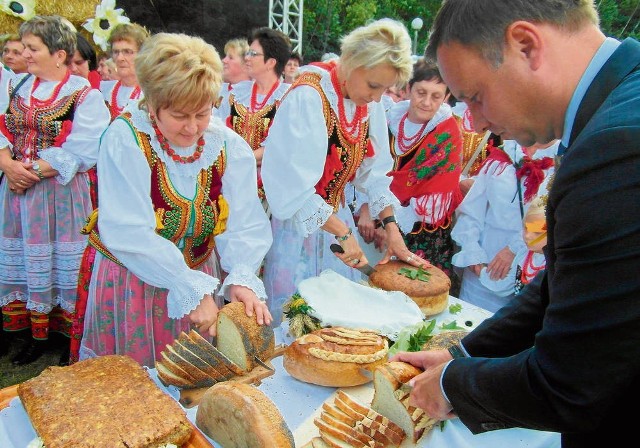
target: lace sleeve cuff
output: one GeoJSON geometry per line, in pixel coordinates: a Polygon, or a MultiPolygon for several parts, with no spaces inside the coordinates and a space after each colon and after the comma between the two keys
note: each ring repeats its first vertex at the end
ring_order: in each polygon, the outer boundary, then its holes
{"type": "Polygon", "coordinates": [[[319,195],[315,194],[305,202],[298,212],[297,211],[293,218],[294,222],[300,233],[305,237],[317,231],[329,218],[333,212],[332,207],[325,202],[319,195]]]}
{"type": "Polygon", "coordinates": [[[39,157],[49,163],[58,173],[56,179],[60,184],[64,185],[68,184],[78,171],[80,165],[79,161],[70,154],[63,151],[57,147],[52,147],[39,151],[39,157]]]}
{"type": "Polygon", "coordinates": [[[227,297],[229,285],[237,285],[247,287],[253,291],[262,302],[266,301],[267,296],[265,288],[263,283],[251,269],[248,265],[236,265],[226,278],[220,291],[219,294],[223,296],[228,300],[231,298],[227,297]]]}
{"type": "Polygon", "coordinates": [[[372,217],[378,217],[381,211],[385,209],[388,206],[392,206],[394,210],[394,213],[399,210],[401,206],[399,201],[390,191],[387,183],[380,183],[376,185],[373,185],[368,188],[369,204],[370,213],[372,217]]]}
{"type": "Polygon", "coordinates": [[[203,298],[205,294],[213,295],[219,284],[218,279],[202,272],[191,270],[187,280],[170,289],[167,298],[167,306],[169,318],[176,319],[181,318],[195,309],[203,298]]]}

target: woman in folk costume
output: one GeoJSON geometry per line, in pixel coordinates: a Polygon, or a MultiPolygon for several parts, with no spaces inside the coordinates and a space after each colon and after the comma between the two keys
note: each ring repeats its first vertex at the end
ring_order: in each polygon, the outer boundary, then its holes
{"type": "MultiPolygon", "coordinates": [[[[481,269],[480,282],[489,289],[499,295],[506,296],[519,293],[523,287],[532,281],[535,276],[546,268],[546,262],[543,250],[547,240],[546,217],[545,213],[548,190],[551,184],[546,182],[546,186],[541,186],[539,190],[541,194],[532,200],[525,214],[522,225],[523,237],[525,244],[515,256],[508,274],[503,279],[491,280],[486,268],[481,269]]],[[[549,175],[545,180],[549,180],[553,176],[549,175]]]]}
{"type": "Polygon", "coordinates": [[[76,35],[59,16],[36,16],[20,26],[20,35],[25,46],[24,54],[28,63],[29,74],[15,76],[10,82],[11,101],[5,115],[0,116],[0,169],[6,174],[0,188],[0,302],[5,312],[5,327],[14,330],[31,327],[32,339],[12,361],[18,365],[32,362],[43,353],[50,329],[68,335],[70,315],[75,310],[78,267],[88,238],[79,232],[91,208],[87,172],[96,162],[100,136],[109,123],[108,111],[99,91],[92,90],[87,80],[71,74],[67,66],[74,52],[76,35]],[[53,318],[59,308],[63,311],[63,320],[53,318]]]}
{"type": "Polygon", "coordinates": [[[485,276],[494,281],[506,278],[512,266],[514,258],[525,246],[522,229],[522,224],[525,213],[532,200],[539,192],[542,185],[551,174],[558,145],[557,141],[546,147],[534,146],[526,148],[520,146],[514,141],[506,140],[502,148],[492,148],[487,158],[478,173],[472,186],[457,210],[457,220],[451,235],[461,249],[453,257],[453,265],[463,268],[462,282],[460,298],[493,312],[497,311],[513,297],[513,293],[505,295],[498,294],[486,287],[480,280],[480,276],[485,268],[485,276]]]}
{"type": "Polygon", "coordinates": [[[256,173],[255,160],[247,143],[212,115],[212,106],[218,96],[221,83],[221,61],[214,48],[199,38],[178,34],[159,33],[149,38],[136,58],[136,69],[144,97],[139,104],[132,104],[109,127],[102,138],[97,167],[100,178],[98,228],[90,234],[90,242],[97,250],[89,287],[79,359],[115,353],[129,355],[143,365],[152,366],[162,350],[182,332],[194,326],[203,334],[213,336],[218,311],[224,300],[244,302],[247,315],[256,315],[258,323],[268,325],[272,320],[264,302],[266,296],[263,283],[255,274],[272,241],[268,220],[256,195],[256,173]]]}
{"type": "Polygon", "coordinates": [[[395,222],[392,205],[400,205],[389,189],[390,178],[385,175],[392,167],[384,109],[380,99],[387,87],[408,82],[412,70],[411,40],[404,26],[397,21],[384,19],[357,29],[343,38],[340,61],[302,67],[300,75],[283,100],[269,132],[262,171],[265,190],[271,208],[274,243],[266,259],[264,277],[272,313],[277,323],[281,317],[283,303],[295,292],[299,281],[318,275],[325,269],[331,269],[353,280],[360,280],[360,273],[354,269],[367,263],[367,259],[352,232],[354,222],[350,209],[345,205],[346,187],[349,183],[367,194],[371,214],[379,217],[386,225],[388,248],[382,263],[387,262],[394,255],[417,267],[428,263],[409,251],[395,222]],[[337,241],[345,253],[334,255],[329,246],[337,241]]]}
{"type": "Polygon", "coordinates": [[[245,140],[253,150],[258,170],[258,195],[267,209],[261,175],[261,166],[265,149],[264,142],[281,100],[290,85],[281,81],[282,73],[291,53],[291,47],[287,36],[280,32],[267,27],[262,27],[253,32],[249,40],[250,44],[248,50],[244,55],[247,73],[252,80],[239,82],[234,85],[226,100],[220,105],[218,114],[227,124],[231,128],[245,140]]]}
{"type": "Polygon", "coordinates": [[[440,75],[436,63],[421,61],[414,66],[413,78],[409,81],[409,100],[397,103],[388,113],[391,148],[394,165],[389,174],[392,178],[390,189],[400,201],[403,206],[395,215],[405,236],[405,242],[410,250],[444,271],[452,279],[452,294],[456,295],[459,283],[451,262],[454,251],[454,244],[451,238],[452,217],[462,198],[459,186],[461,167],[462,136],[459,127],[450,107],[446,102],[449,92],[440,75]]]}

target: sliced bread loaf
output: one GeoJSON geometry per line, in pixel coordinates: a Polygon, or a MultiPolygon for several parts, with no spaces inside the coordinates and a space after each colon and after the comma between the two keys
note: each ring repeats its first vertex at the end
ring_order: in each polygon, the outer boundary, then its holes
{"type": "Polygon", "coordinates": [[[263,361],[270,359],[275,351],[275,338],[273,330],[270,326],[258,324],[255,315],[250,317],[246,315],[244,303],[238,302],[233,302],[224,306],[219,312],[217,322],[217,346],[220,351],[246,372],[251,371],[255,365],[254,356],[263,361]]]}
{"type": "Polygon", "coordinates": [[[195,343],[211,351],[211,353],[217,361],[216,367],[220,366],[227,371],[232,373],[234,375],[241,375],[245,373],[242,368],[229,359],[226,355],[221,352],[214,346],[205,339],[195,330],[191,330],[188,336],[195,343]]]}

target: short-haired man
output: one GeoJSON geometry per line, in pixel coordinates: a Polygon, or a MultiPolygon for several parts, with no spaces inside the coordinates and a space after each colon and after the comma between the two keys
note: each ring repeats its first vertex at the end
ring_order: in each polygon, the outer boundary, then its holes
{"type": "Polygon", "coordinates": [[[637,420],[634,410],[640,398],[640,207],[640,55],[640,43],[630,38],[621,42],[603,35],[593,0],[445,0],[434,24],[426,54],[437,58],[443,77],[453,94],[469,106],[477,131],[490,130],[525,146],[560,139],[566,149],[550,189],[547,207],[547,268],[513,300],[463,339],[460,348],[440,351],[401,354],[392,359],[408,361],[426,370],[412,381],[411,403],[422,408],[434,419],[457,417],[474,433],[512,427],[522,427],[562,433],[562,447],[600,447],[635,437],[637,420]]]}

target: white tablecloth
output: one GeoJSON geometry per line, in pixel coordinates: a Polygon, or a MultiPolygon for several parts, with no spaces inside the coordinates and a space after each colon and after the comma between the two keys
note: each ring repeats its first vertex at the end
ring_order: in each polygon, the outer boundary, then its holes
{"type": "MultiPolygon", "coordinates": [[[[264,379],[258,387],[275,403],[294,435],[297,447],[304,445],[314,436],[318,434],[313,423],[313,418],[319,414],[322,403],[332,397],[337,389],[304,383],[293,378],[284,370],[281,356],[272,361],[275,371],[274,375],[264,379]]],[[[443,430],[436,428],[430,432],[419,441],[417,447],[440,448],[550,448],[560,447],[560,436],[556,433],[542,432],[516,428],[489,432],[474,436],[457,418],[447,422],[443,430]]],[[[20,400],[17,398],[12,401],[10,406],[0,412],[0,448],[24,448],[36,436],[20,400]]],[[[486,311],[450,296],[450,304],[461,303],[462,311],[452,316],[448,310],[436,317],[438,325],[456,320],[459,325],[472,329],[491,314],[486,311]]],[[[361,386],[341,389],[363,403],[369,404],[373,393],[372,384],[361,386]]],[[[166,388],[157,381],[155,370],[151,369],[150,374],[162,389],[177,399],[179,395],[177,388],[166,388]]],[[[276,329],[277,342],[288,340],[282,327],[276,329]]],[[[197,408],[186,409],[188,418],[195,423],[197,408]]],[[[211,441],[215,448],[219,446],[211,441]]]]}

